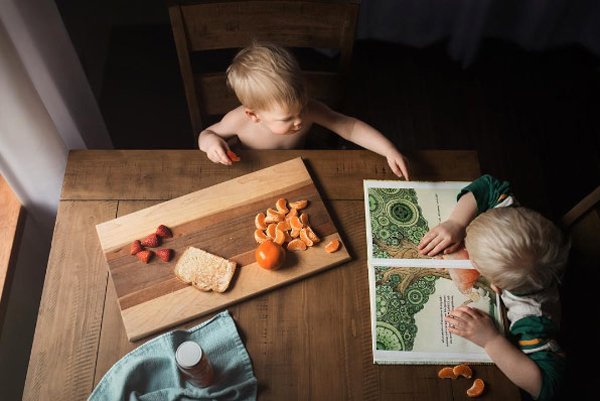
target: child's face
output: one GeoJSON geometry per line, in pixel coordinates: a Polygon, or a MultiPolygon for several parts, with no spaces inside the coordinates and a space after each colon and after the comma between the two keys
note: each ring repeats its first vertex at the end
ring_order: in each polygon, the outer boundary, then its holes
{"type": "Polygon", "coordinates": [[[292,135],[299,132],[302,128],[302,110],[296,111],[291,111],[287,108],[283,107],[279,107],[266,111],[257,111],[256,114],[259,120],[258,122],[263,124],[267,128],[275,135],[292,135]]]}

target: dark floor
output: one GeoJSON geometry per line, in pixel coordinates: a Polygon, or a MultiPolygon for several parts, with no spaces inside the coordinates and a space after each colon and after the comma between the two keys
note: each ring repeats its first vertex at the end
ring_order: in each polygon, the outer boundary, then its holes
{"type": "MultiPolygon", "coordinates": [[[[567,47],[541,53],[526,52],[514,45],[494,40],[485,40],[473,65],[465,68],[448,57],[444,42],[421,49],[375,42],[356,42],[352,76],[346,101],[340,110],[370,123],[394,141],[401,151],[425,149],[473,149],[478,151],[482,171],[510,181],[522,204],[538,210],[556,220],[600,183],[600,60],[580,48],[567,47]]],[[[116,148],[154,149],[159,148],[195,148],[195,136],[191,129],[174,46],[169,26],[138,27],[113,29],[100,103],[101,109],[116,148]]]]}

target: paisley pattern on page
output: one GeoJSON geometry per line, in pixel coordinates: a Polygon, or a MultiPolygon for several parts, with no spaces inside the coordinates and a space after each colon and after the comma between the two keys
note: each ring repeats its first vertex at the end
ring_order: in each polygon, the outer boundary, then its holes
{"type": "Polygon", "coordinates": [[[368,197],[373,246],[373,256],[377,258],[428,258],[419,254],[416,248],[420,240],[429,230],[428,223],[423,217],[415,190],[411,188],[369,188],[368,197]]]}

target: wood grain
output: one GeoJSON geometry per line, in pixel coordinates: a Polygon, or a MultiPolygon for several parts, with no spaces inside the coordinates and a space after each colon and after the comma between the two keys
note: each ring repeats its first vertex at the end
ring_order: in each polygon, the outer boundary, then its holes
{"type": "MultiPolygon", "coordinates": [[[[337,188],[363,182],[356,177],[381,174],[387,167],[383,158],[361,159],[370,152],[307,152],[306,163],[313,177],[316,170],[324,177],[337,175],[337,181],[325,177],[318,188],[339,198],[324,200],[322,204],[352,259],[342,265],[228,306],[251,358],[254,371],[259,383],[258,400],[397,400],[466,399],[464,392],[467,381],[445,381],[437,378],[437,366],[379,366],[372,363],[370,320],[363,199],[361,191],[347,190],[344,196],[359,194],[356,199],[340,198],[337,188]],[[345,160],[340,155],[351,156],[345,160]]],[[[95,182],[99,188],[91,188],[90,195],[106,194],[108,201],[85,200],[86,194],[70,184],[87,185],[84,178],[94,180],[89,165],[97,151],[73,152],[69,161],[72,174],[65,182],[63,193],[80,193],[82,200],[61,202],[24,396],[28,400],[63,399],[84,400],[108,369],[124,355],[150,339],[154,334],[133,343],[128,340],[120,312],[117,293],[107,275],[94,225],[115,217],[123,217],[161,203],[164,198],[116,201],[122,194],[107,187],[144,196],[147,192],[119,182],[119,174],[130,174],[116,160],[147,168],[148,186],[156,187],[152,181],[167,174],[164,180],[172,185],[166,192],[185,194],[208,186],[213,177],[193,177],[189,164],[194,162],[197,152],[147,152],[145,157],[137,152],[116,152],[101,156],[104,162],[95,173],[106,178],[95,182]]],[[[445,173],[442,165],[433,160],[422,165],[423,176],[439,176],[443,179],[468,180],[477,168],[476,158],[467,157],[471,152],[442,152],[458,166],[445,173]]],[[[495,400],[519,400],[518,389],[493,365],[475,365],[474,371],[490,385],[484,398],[495,400]]],[[[261,162],[289,160],[290,152],[248,152],[247,157],[261,162]]],[[[179,328],[192,327],[212,317],[210,313],[181,324],[179,328]]],[[[224,181],[241,176],[241,170],[223,168],[224,181]]],[[[199,160],[197,166],[208,171],[215,166],[207,160],[199,160]]],[[[413,160],[428,161],[427,153],[417,155],[413,160]]]]}
{"type": "Polygon", "coordinates": [[[107,201],[92,202],[60,202],[54,234],[38,316],[24,392],[23,400],[86,400],[93,388],[98,344],[103,318],[103,312],[108,274],[94,228],[96,224],[116,215],[117,202],[107,201]]]}
{"type": "Polygon", "coordinates": [[[126,331],[130,340],[134,341],[146,336],[308,276],[346,261],[350,258],[344,246],[340,251],[330,254],[324,251],[324,243],[340,238],[301,158],[296,158],[138,211],[101,224],[96,227],[104,253],[110,268],[110,276],[115,286],[126,331]],[[277,199],[282,197],[289,200],[308,199],[309,205],[304,211],[309,214],[311,226],[322,239],[321,243],[303,252],[287,252],[286,264],[280,270],[273,272],[260,268],[255,261],[254,218],[258,212],[274,206],[277,199]],[[160,246],[173,249],[180,256],[188,246],[194,246],[237,262],[238,268],[229,290],[225,293],[203,292],[180,281],[173,273],[177,258],[167,265],[156,259],[146,266],[129,253],[129,245],[136,239],[142,239],[163,223],[172,229],[174,238],[168,239],[160,246]]]}
{"type": "MultiPolygon", "coordinates": [[[[340,150],[336,151],[306,150],[239,151],[241,162],[226,166],[210,162],[204,153],[197,150],[133,150],[127,151],[111,150],[71,150],[67,164],[61,200],[104,200],[108,199],[131,200],[168,200],[297,157],[302,157],[313,180],[323,200],[363,199],[362,186],[363,179],[397,179],[388,166],[384,158],[372,152],[363,150],[340,150]]],[[[432,150],[408,154],[412,180],[434,181],[453,180],[473,180],[479,176],[479,163],[476,151],[436,151],[432,150]]]]}
{"type": "Polygon", "coordinates": [[[18,199],[4,178],[0,174],[0,333],[3,325],[6,305],[12,279],[16,253],[19,241],[20,225],[23,219],[24,213],[20,203],[18,199]]]}

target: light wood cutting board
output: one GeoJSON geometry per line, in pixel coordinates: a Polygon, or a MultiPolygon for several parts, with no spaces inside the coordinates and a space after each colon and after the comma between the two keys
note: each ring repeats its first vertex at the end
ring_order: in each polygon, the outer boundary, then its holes
{"type": "Polygon", "coordinates": [[[351,259],[344,245],[335,253],[326,253],[323,247],[332,239],[341,239],[301,158],[296,158],[147,208],[97,225],[96,228],[117,294],[121,313],[128,338],[133,341],[209,313],[347,261],[351,259]],[[255,261],[254,254],[257,244],[254,239],[254,220],[257,213],[273,208],[280,197],[291,201],[307,199],[310,204],[303,211],[308,213],[310,225],[323,241],[305,251],[286,251],[286,264],[278,271],[269,271],[259,267],[255,261]],[[189,245],[237,262],[238,268],[229,288],[225,293],[203,292],[177,279],[172,271],[179,257],[189,245]],[[166,239],[159,248],[172,248],[176,253],[171,262],[166,263],[155,257],[146,265],[130,254],[130,244],[136,239],[142,239],[154,232],[160,223],[172,228],[174,238],[166,239]]]}

